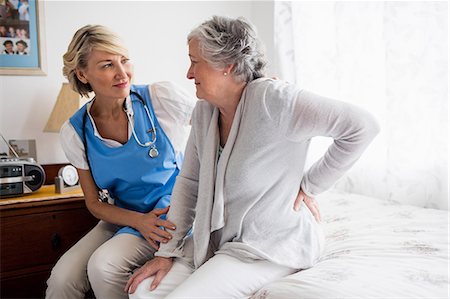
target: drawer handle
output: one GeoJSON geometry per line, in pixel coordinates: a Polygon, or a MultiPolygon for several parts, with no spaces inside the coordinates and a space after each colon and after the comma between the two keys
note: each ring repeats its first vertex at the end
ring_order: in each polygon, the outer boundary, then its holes
{"type": "Polygon", "coordinates": [[[61,238],[59,234],[58,233],[54,233],[51,238],[52,248],[55,250],[59,248],[61,244],[61,238]]]}

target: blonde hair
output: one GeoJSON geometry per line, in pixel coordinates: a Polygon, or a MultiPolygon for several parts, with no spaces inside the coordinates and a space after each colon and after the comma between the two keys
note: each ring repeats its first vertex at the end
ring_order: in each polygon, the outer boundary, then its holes
{"type": "Polygon", "coordinates": [[[85,69],[87,66],[88,60],[93,49],[104,51],[109,53],[121,55],[128,58],[128,50],[124,47],[123,42],[118,35],[106,27],[101,25],[87,25],[77,30],[68,47],[67,51],[63,56],[63,75],[67,78],[72,89],[81,95],[88,97],[89,92],[93,91],[91,85],[88,83],[84,83],[79,80],[76,74],[76,69],[85,69]]]}

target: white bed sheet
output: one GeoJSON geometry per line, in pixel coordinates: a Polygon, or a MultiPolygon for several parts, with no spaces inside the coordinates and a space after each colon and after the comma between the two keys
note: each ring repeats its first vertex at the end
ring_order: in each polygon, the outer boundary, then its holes
{"type": "Polygon", "coordinates": [[[312,268],[304,270],[269,284],[254,295],[251,299],[282,299],[293,298],[297,299],[336,298],[449,298],[448,222],[449,218],[449,211],[422,208],[391,203],[382,200],[355,194],[328,192],[317,199],[321,210],[323,227],[326,235],[326,246],[321,260],[312,268]]]}

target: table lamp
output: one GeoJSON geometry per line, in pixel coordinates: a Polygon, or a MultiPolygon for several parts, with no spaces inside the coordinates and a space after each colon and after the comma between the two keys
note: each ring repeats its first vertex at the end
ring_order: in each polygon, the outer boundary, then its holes
{"type": "Polygon", "coordinates": [[[65,121],[69,119],[80,107],[83,101],[88,100],[83,97],[71,89],[69,83],[63,83],[52,111],[50,116],[44,129],[44,132],[54,132],[59,133],[60,130],[65,121]]]}

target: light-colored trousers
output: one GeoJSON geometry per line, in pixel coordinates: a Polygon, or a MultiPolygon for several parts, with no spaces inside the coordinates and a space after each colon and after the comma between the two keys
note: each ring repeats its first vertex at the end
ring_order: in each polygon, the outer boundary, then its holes
{"type": "Polygon", "coordinates": [[[217,254],[195,271],[178,260],[175,261],[170,271],[163,279],[155,290],[150,291],[150,285],[154,278],[153,276],[142,281],[135,292],[129,295],[130,299],[174,299],[187,298],[191,299],[198,298],[210,299],[217,298],[248,298],[266,284],[271,282],[277,279],[291,274],[299,270],[278,265],[264,260],[249,262],[244,262],[234,257],[224,254],[217,254]]]}
{"type": "Polygon", "coordinates": [[[50,277],[47,282],[46,298],[59,299],[69,299],[84,298],[86,292],[92,287],[92,288],[97,299],[105,299],[128,298],[127,293],[123,290],[133,270],[141,266],[147,261],[152,258],[155,251],[146,240],[137,236],[125,233],[114,236],[115,232],[118,230],[118,226],[102,221],[100,221],[95,227],[62,256],[52,270],[50,277]]]}

